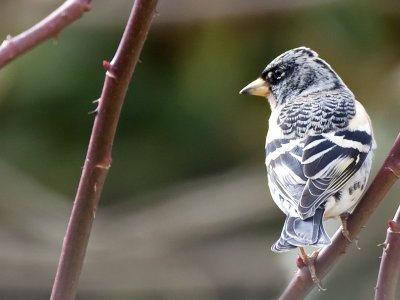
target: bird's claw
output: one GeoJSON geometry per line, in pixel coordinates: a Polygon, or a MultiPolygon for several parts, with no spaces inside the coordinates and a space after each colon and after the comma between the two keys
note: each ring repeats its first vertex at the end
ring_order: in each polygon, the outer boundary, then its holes
{"type": "Polygon", "coordinates": [[[349,229],[348,231],[347,221],[350,215],[348,212],[347,212],[340,214],[340,217],[342,225],[342,229],[341,230],[344,237],[351,243],[354,241],[351,239],[349,229]]]}
{"type": "Polygon", "coordinates": [[[310,256],[306,254],[304,248],[300,247],[300,257],[302,258],[304,265],[308,267],[312,281],[317,287],[319,291],[326,291],[326,289],[322,287],[321,282],[317,276],[316,274],[316,270],[314,262],[315,262],[317,258],[319,253],[318,251],[314,251],[310,256]]]}

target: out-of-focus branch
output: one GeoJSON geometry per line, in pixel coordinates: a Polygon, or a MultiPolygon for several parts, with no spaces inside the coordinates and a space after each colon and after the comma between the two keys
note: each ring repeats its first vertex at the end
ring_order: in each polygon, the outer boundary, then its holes
{"type": "MultiPolygon", "coordinates": [[[[357,237],[365,224],[389,190],[400,176],[400,135],[399,133],[392,148],[383,165],[358,205],[347,221],[348,228],[350,235],[353,239],[357,237]]],[[[332,244],[324,248],[318,256],[315,262],[316,271],[319,279],[323,278],[346,251],[350,243],[343,235],[340,228],[335,234],[332,240],[332,244]]],[[[282,300],[304,299],[306,295],[310,292],[314,285],[307,267],[302,267],[296,273],[294,277],[285,290],[279,299],[282,300]]]]}
{"type": "Polygon", "coordinates": [[[79,18],[86,12],[90,10],[90,6],[91,0],[67,0],[58,8],[44,19],[27,30],[16,36],[15,37],[9,36],[3,42],[0,47],[0,68],[1,68],[17,57],[23,54],[42,42],[50,38],[54,38],[67,26],[79,18]]]}
{"type": "Polygon", "coordinates": [[[375,293],[375,300],[394,300],[396,295],[396,290],[398,282],[400,270],[400,206],[399,206],[393,220],[388,221],[388,225],[387,234],[385,242],[382,244],[383,248],[382,258],[375,293]]]}
{"type": "Polygon", "coordinates": [[[51,300],[70,300],[75,298],[79,279],[91,230],[102,189],[111,164],[111,152],[118,121],[128,86],[142,49],[155,12],[157,0],[136,0],[134,4],[120,44],[112,61],[103,63],[106,70],[106,76],[92,132],[86,158],[74,204],[64,240],[60,259],[51,296],[51,300]]]}

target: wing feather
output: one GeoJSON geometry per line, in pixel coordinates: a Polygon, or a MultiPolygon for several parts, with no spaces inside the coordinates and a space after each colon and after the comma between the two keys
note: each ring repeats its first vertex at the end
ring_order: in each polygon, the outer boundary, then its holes
{"type": "Polygon", "coordinates": [[[318,207],[326,201],[330,197],[342,189],[345,184],[359,169],[363,163],[372,146],[372,136],[364,132],[347,130],[334,133],[328,133],[313,137],[309,137],[305,143],[305,149],[302,162],[305,176],[308,178],[298,205],[298,212],[303,219],[312,216],[318,207]],[[306,147],[311,143],[315,143],[315,141],[320,141],[315,147],[306,147]]]}
{"type": "Polygon", "coordinates": [[[287,139],[276,139],[266,145],[266,163],[271,191],[277,191],[273,194],[274,200],[285,213],[293,206],[303,220],[315,214],[316,209],[322,205],[327,199],[342,189],[346,182],[359,170],[372,146],[373,140],[371,135],[362,131],[355,131],[345,130],[343,131],[326,133],[297,140],[287,139]]]}

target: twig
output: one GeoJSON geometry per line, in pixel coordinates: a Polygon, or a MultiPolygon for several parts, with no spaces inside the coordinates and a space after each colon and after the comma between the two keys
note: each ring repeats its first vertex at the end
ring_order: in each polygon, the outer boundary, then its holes
{"type": "Polygon", "coordinates": [[[9,35],[3,42],[0,47],[0,68],[1,68],[14,59],[28,51],[45,40],[56,37],[64,28],[79,18],[86,12],[90,10],[90,6],[91,0],[67,0],[58,8],[44,19],[27,30],[14,37],[9,35]]]}
{"type": "Polygon", "coordinates": [[[97,111],[97,116],[95,120],[81,177],[70,219],[64,240],[60,259],[51,296],[52,300],[68,300],[76,298],[78,283],[91,230],[99,200],[106,177],[111,164],[111,154],[113,142],[120,113],[130,80],[142,49],[154,15],[157,0],[136,0],[134,4],[120,44],[112,61],[103,63],[107,71],[104,84],[97,111]]]}
{"type": "Polygon", "coordinates": [[[381,263],[375,293],[375,300],[394,300],[399,277],[400,269],[400,205],[395,215],[394,219],[388,222],[388,226],[386,239],[382,246],[383,246],[383,251],[381,263]]]}
{"type": "MultiPolygon", "coordinates": [[[[386,194],[399,177],[400,171],[400,135],[399,133],[392,148],[383,165],[358,205],[354,211],[350,216],[347,223],[349,232],[351,237],[357,237],[361,230],[386,194]]],[[[335,234],[332,240],[332,244],[321,251],[315,262],[316,269],[318,278],[321,279],[325,276],[337,261],[346,251],[350,243],[343,235],[340,228],[335,234]]],[[[302,267],[296,273],[294,277],[285,290],[279,299],[281,300],[304,299],[306,295],[310,292],[314,285],[307,267],[302,267]]]]}

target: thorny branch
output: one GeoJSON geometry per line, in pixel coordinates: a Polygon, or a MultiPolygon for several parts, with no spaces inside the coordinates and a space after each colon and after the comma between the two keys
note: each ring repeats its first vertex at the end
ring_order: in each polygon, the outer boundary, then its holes
{"type": "Polygon", "coordinates": [[[382,244],[383,248],[383,252],[382,257],[375,293],[375,300],[394,300],[396,295],[396,290],[398,282],[400,270],[400,206],[399,206],[393,220],[388,221],[388,226],[386,239],[384,243],[382,244]]]}
{"type": "Polygon", "coordinates": [[[91,0],[67,0],[62,5],[49,15],[38,23],[20,34],[14,37],[10,35],[4,40],[0,47],[0,68],[1,68],[16,58],[25,53],[42,42],[48,39],[57,37],[57,36],[64,28],[72,23],[79,18],[86,12],[90,10],[90,6],[91,0]]]}
{"type": "Polygon", "coordinates": [[[106,76],[98,108],[79,185],[63,244],[59,263],[51,296],[51,300],[72,300],[76,296],[79,279],[93,222],[103,186],[111,164],[111,152],[118,121],[128,86],[150,27],[158,0],[135,0],[133,7],[121,41],[114,57],[111,62],[103,62],[106,70],[106,76]]]}

